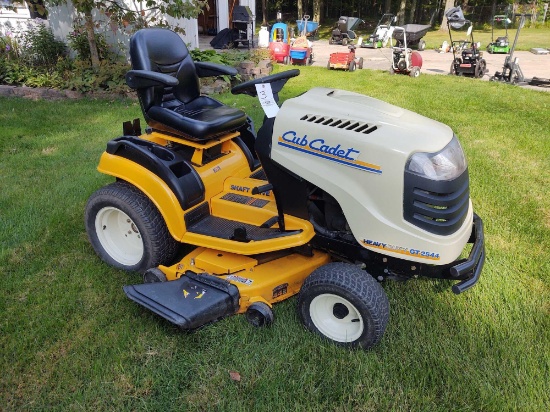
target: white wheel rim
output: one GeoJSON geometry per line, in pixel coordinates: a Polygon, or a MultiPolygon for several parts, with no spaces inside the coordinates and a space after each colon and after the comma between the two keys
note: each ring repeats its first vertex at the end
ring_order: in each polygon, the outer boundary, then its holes
{"type": "Polygon", "coordinates": [[[139,263],[143,256],[144,248],[142,238],[137,226],[127,214],[116,208],[112,207],[104,207],[96,214],[95,225],[96,233],[103,249],[116,261],[124,265],[131,266],[139,263]]]}
{"type": "Polygon", "coordinates": [[[310,304],[309,310],[312,321],[319,331],[325,336],[337,342],[352,342],[358,339],[362,335],[364,328],[364,324],[363,319],[355,306],[346,299],[334,294],[323,294],[314,298],[310,304]]]}

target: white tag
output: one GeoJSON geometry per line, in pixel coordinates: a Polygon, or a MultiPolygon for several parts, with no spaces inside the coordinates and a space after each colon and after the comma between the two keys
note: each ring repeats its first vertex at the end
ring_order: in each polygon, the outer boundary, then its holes
{"type": "Polygon", "coordinates": [[[267,83],[268,84],[256,84],[255,86],[257,91],[257,95],[265,114],[268,118],[272,118],[276,116],[278,112],[279,108],[274,99],[272,91],[271,84],[267,83]]]}

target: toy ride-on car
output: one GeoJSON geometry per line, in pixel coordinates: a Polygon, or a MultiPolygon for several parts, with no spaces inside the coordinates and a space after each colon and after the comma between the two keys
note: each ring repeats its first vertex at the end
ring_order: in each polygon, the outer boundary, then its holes
{"type": "Polygon", "coordinates": [[[299,316],[306,328],[342,346],[369,348],[381,340],[389,318],[389,303],[380,282],[386,279],[413,279],[419,276],[454,280],[453,292],[461,293],[477,283],[485,260],[482,221],[474,213],[469,194],[468,167],[458,139],[448,126],[364,95],[331,88],[314,88],[284,102],[279,108],[278,95],[287,81],[301,72],[294,69],[238,84],[231,93],[257,96],[267,115],[257,134],[245,112],[199,93],[199,76],[236,75],[236,69],[207,62],[194,62],[179,34],[166,29],[152,28],[139,30],[130,40],[131,69],[127,74],[127,85],[136,90],[148,128],[142,134],[138,120],[123,123],[123,135],[110,141],[99,162],[98,171],[113,177],[114,182],[93,192],[86,205],[85,223],[90,242],[101,259],[116,268],[143,273],[143,283],[123,286],[129,299],[185,330],[193,330],[230,315],[241,313],[256,327],[273,323],[273,304],[296,295],[299,316]],[[474,243],[466,258],[460,256],[468,243],[474,243]]]}
{"type": "Polygon", "coordinates": [[[327,67],[329,69],[338,69],[347,70],[351,72],[355,71],[356,68],[362,69],[364,62],[363,57],[357,58],[356,55],[356,45],[348,45],[349,53],[331,53],[327,67]]]}

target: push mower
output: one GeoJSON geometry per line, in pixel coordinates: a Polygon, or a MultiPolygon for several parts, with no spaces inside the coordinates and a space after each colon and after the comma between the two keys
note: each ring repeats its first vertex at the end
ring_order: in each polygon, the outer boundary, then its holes
{"type": "Polygon", "coordinates": [[[340,44],[345,46],[349,43],[356,39],[356,34],[354,30],[359,24],[363,22],[360,18],[341,16],[338,21],[333,28],[331,37],[329,40],[329,44],[340,44]]]}
{"type": "Polygon", "coordinates": [[[397,46],[392,46],[392,64],[390,70],[391,74],[397,73],[410,75],[412,77],[416,77],[420,76],[420,72],[422,65],[422,59],[421,55],[418,51],[414,51],[407,47],[407,33],[404,27],[395,26],[394,29],[394,36],[399,35],[399,41],[397,46]]]}
{"type": "Polygon", "coordinates": [[[508,17],[508,13],[510,6],[506,7],[506,14],[502,15],[494,15],[491,21],[491,42],[487,46],[487,51],[492,54],[506,54],[510,52],[510,47],[508,37],[508,27],[511,23],[511,21],[508,17]],[[494,29],[495,23],[503,24],[505,29],[505,36],[499,36],[495,41],[494,36],[494,29]]]}
{"type": "Polygon", "coordinates": [[[328,69],[337,69],[346,70],[351,72],[355,71],[356,68],[361,69],[363,68],[364,60],[362,57],[358,58],[356,56],[356,45],[348,45],[349,53],[331,53],[329,59],[327,66],[328,69]]]}
{"type": "Polygon", "coordinates": [[[460,7],[453,7],[446,12],[448,29],[453,53],[453,61],[450,70],[450,74],[460,76],[465,75],[477,78],[481,78],[488,72],[486,62],[483,58],[483,52],[479,50],[479,44],[474,42],[473,33],[473,27],[471,22],[465,19],[462,11],[460,7]],[[468,25],[466,36],[467,40],[459,43],[453,42],[451,29],[461,29],[466,25],[468,25]],[[458,53],[461,53],[460,58],[458,53]]]}
{"type": "Polygon", "coordinates": [[[358,43],[360,47],[369,48],[377,48],[386,47],[392,36],[394,27],[393,25],[397,22],[397,18],[394,14],[384,14],[379,21],[373,33],[369,37],[365,42],[358,43]]]}
{"type": "Polygon", "coordinates": [[[448,126],[364,95],[331,88],[314,88],[277,106],[279,93],[287,81],[301,73],[294,69],[235,85],[231,93],[258,96],[267,116],[257,134],[245,112],[199,94],[199,77],[237,74],[235,69],[208,62],[194,62],[180,36],[167,29],[149,28],[138,31],[130,40],[131,69],[126,75],[127,84],[137,91],[147,127],[142,134],[139,119],[123,123],[123,135],[108,142],[97,169],[117,180],[93,193],[86,204],[85,223],[90,242],[100,258],[116,268],[143,273],[143,284],[123,286],[127,297],[185,330],[193,330],[230,315],[242,312],[255,327],[273,323],[273,304],[298,294],[298,315],[308,329],[342,346],[369,348],[382,338],[389,316],[388,300],[380,282],[386,279],[408,280],[421,276],[454,280],[453,291],[459,294],[477,283],[484,263],[484,239],[481,219],[474,213],[470,199],[467,163],[457,137],[448,126]],[[466,258],[459,257],[468,243],[474,243],[466,258]]]}

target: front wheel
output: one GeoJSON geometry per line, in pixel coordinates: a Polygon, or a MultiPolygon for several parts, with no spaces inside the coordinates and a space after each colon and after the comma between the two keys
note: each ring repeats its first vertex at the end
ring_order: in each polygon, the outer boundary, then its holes
{"type": "Polygon", "coordinates": [[[420,40],[418,44],[418,51],[422,51],[425,50],[426,44],[424,40],[420,40]]]}
{"type": "Polygon", "coordinates": [[[348,70],[351,72],[355,71],[356,65],[354,60],[353,60],[349,62],[349,65],[348,70]]]}
{"type": "Polygon", "coordinates": [[[475,68],[475,77],[480,78],[482,78],[484,75],[486,71],[486,62],[484,59],[480,59],[477,64],[475,68]]]}
{"type": "Polygon", "coordinates": [[[360,69],[363,69],[364,61],[363,57],[360,57],[358,63],[357,67],[360,69]]]}
{"type": "Polygon", "coordinates": [[[95,251],[103,261],[116,268],[131,271],[143,272],[160,264],[170,264],[178,249],[178,243],[172,238],[160,213],[148,197],[135,187],[125,182],[116,182],[98,190],[90,196],[85,209],[85,224],[89,239],[95,251]]]}
{"type": "Polygon", "coordinates": [[[307,277],[300,291],[298,301],[298,310],[300,318],[307,329],[324,337],[339,345],[349,347],[359,347],[367,350],[380,341],[384,333],[389,317],[389,302],[383,289],[368,273],[353,265],[345,263],[331,263],[320,267],[307,277]]]}
{"type": "Polygon", "coordinates": [[[413,66],[410,71],[409,76],[415,78],[420,76],[420,68],[417,66],[413,66]]]}

